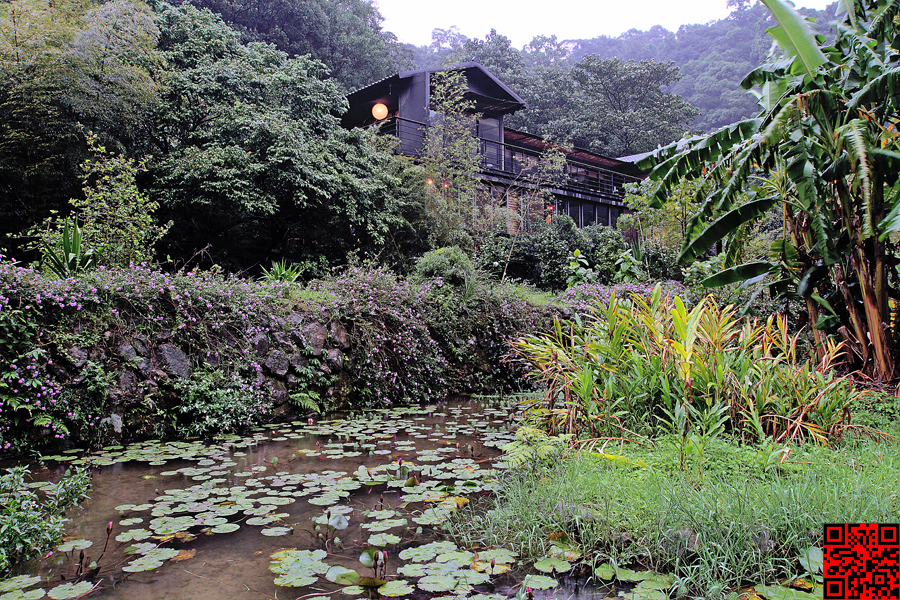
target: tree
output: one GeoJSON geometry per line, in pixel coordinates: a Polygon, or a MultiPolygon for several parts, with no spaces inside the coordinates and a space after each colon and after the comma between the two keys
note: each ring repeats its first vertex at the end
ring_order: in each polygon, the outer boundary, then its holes
{"type": "Polygon", "coordinates": [[[383,78],[411,62],[399,44],[395,35],[382,29],[383,18],[372,0],[268,0],[256,2],[245,2],[238,0],[191,0],[192,5],[215,12],[242,34],[242,42],[260,41],[270,43],[290,56],[308,55],[326,65],[331,75],[347,89],[352,90],[383,78]]]}
{"type": "Polygon", "coordinates": [[[792,7],[781,0],[763,0],[780,25],[770,31],[781,51],[747,77],[743,84],[756,89],[763,110],[759,118],[739,122],[708,136],[687,140],[659,151],[645,166],[655,165],[650,177],[657,181],[656,202],[664,201],[667,191],[684,177],[706,181],[712,186],[691,224],[679,260],[687,264],[717,241],[727,239],[725,270],[705,281],[711,286],[769,276],[767,287],[780,298],[798,298],[806,305],[820,359],[834,339],[847,343],[848,364],[881,381],[891,380],[895,374],[900,306],[889,298],[897,293],[896,248],[889,236],[900,229],[900,155],[897,151],[899,118],[900,68],[896,62],[899,3],[887,0],[842,0],[844,19],[833,45],[826,45],[792,7]],[[737,265],[734,257],[747,229],[776,205],[783,212],[783,236],[773,244],[770,259],[737,265]]]}
{"type": "Polygon", "coordinates": [[[80,193],[78,168],[88,152],[77,123],[86,123],[106,140],[118,145],[132,143],[157,98],[156,67],[152,54],[158,32],[148,5],[130,0],[116,0],[97,6],[78,0],[15,0],[0,4],[0,182],[0,227],[7,233],[16,233],[42,220],[53,210],[66,210],[68,199],[80,193]]]}
{"type": "Polygon", "coordinates": [[[325,79],[326,69],[321,63],[306,57],[291,58],[271,45],[259,43],[242,44],[238,33],[226,26],[219,17],[191,6],[166,7],[160,12],[160,51],[170,70],[160,108],[152,117],[151,152],[154,156],[142,181],[152,198],[175,223],[167,239],[173,255],[190,256],[195,250],[211,244],[214,259],[242,269],[281,253],[296,259],[324,256],[333,261],[343,260],[352,249],[375,253],[383,246],[397,215],[391,192],[397,182],[388,164],[394,159],[375,147],[374,134],[342,129],[338,116],[346,110],[346,102],[336,81],[325,79]]]}
{"type": "Polygon", "coordinates": [[[682,136],[689,127],[698,111],[679,96],[661,90],[679,79],[678,69],[672,62],[662,63],[647,60],[638,62],[613,59],[602,59],[595,55],[588,55],[573,67],[572,76],[579,86],[579,94],[584,107],[572,125],[573,135],[587,142],[591,149],[614,156],[621,156],[643,152],[682,136]]]}

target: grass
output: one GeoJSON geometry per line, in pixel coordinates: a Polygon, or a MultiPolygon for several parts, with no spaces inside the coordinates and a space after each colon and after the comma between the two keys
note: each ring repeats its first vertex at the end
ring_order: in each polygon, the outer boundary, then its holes
{"type": "MultiPolygon", "coordinates": [[[[625,444],[621,453],[633,460],[643,460],[647,468],[631,468],[584,452],[540,465],[512,470],[506,476],[500,493],[461,513],[451,527],[458,542],[474,547],[507,546],[527,557],[541,557],[550,549],[552,534],[565,533],[594,565],[611,560],[620,566],[639,566],[675,575],[676,590],[709,598],[752,584],[768,584],[805,573],[798,558],[807,547],[821,545],[823,522],[897,522],[900,505],[900,448],[893,442],[848,441],[840,448],[793,446],[784,464],[773,458],[773,446],[742,446],[720,439],[712,444],[702,483],[692,471],[679,472],[675,441],[661,438],[653,449],[625,444]]],[[[774,455],[781,458],[781,446],[774,455]]]]}

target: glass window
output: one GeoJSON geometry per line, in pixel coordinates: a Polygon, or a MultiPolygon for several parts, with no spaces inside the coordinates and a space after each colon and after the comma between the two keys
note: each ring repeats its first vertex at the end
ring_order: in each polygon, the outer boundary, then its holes
{"type": "Polygon", "coordinates": [[[581,225],[580,213],[581,205],[578,201],[569,201],[568,204],[567,211],[568,215],[572,218],[576,225],[580,227],[581,225]]]}
{"type": "Polygon", "coordinates": [[[595,210],[595,205],[590,203],[585,203],[582,207],[582,226],[586,227],[594,224],[596,219],[595,210]]]}
{"type": "Polygon", "coordinates": [[[596,222],[603,225],[609,225],[609,207],[606,205],[598,205],[596,208],[596,222]]]}

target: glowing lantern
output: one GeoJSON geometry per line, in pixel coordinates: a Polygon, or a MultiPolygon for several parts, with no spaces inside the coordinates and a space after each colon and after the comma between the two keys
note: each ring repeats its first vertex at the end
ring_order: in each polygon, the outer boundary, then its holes
{"type": "Polygon", "coordinates": [[[372,113],[373,117],[377,120],[381,120],[388,116],[388,109],[385,104],[381,103],[376,103],[372,108],[372,113]]]}

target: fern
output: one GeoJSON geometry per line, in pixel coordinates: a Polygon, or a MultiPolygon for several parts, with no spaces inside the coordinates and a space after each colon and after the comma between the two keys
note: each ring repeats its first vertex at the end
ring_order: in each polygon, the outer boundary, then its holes
{"type": "Polygon", "coordinates": [[[564,434],[552,436],[536,428],[521,426],[516,433],[516,440],[502,446],[505,461],[512,467],[516,467],[530,464],[534,467],[541,463],[550,462],[562,455],[568,448],[574,436],[570,434],[564,434]]]}
{"type": "Polygon", "coordinates": [[[297,408],[303,410],[312,411],[317,413],[321,413],[321,409],[319,402],[320,398],[317,392],[304,391],[290,394],[290,398],[293,405],[297,408]]]}

